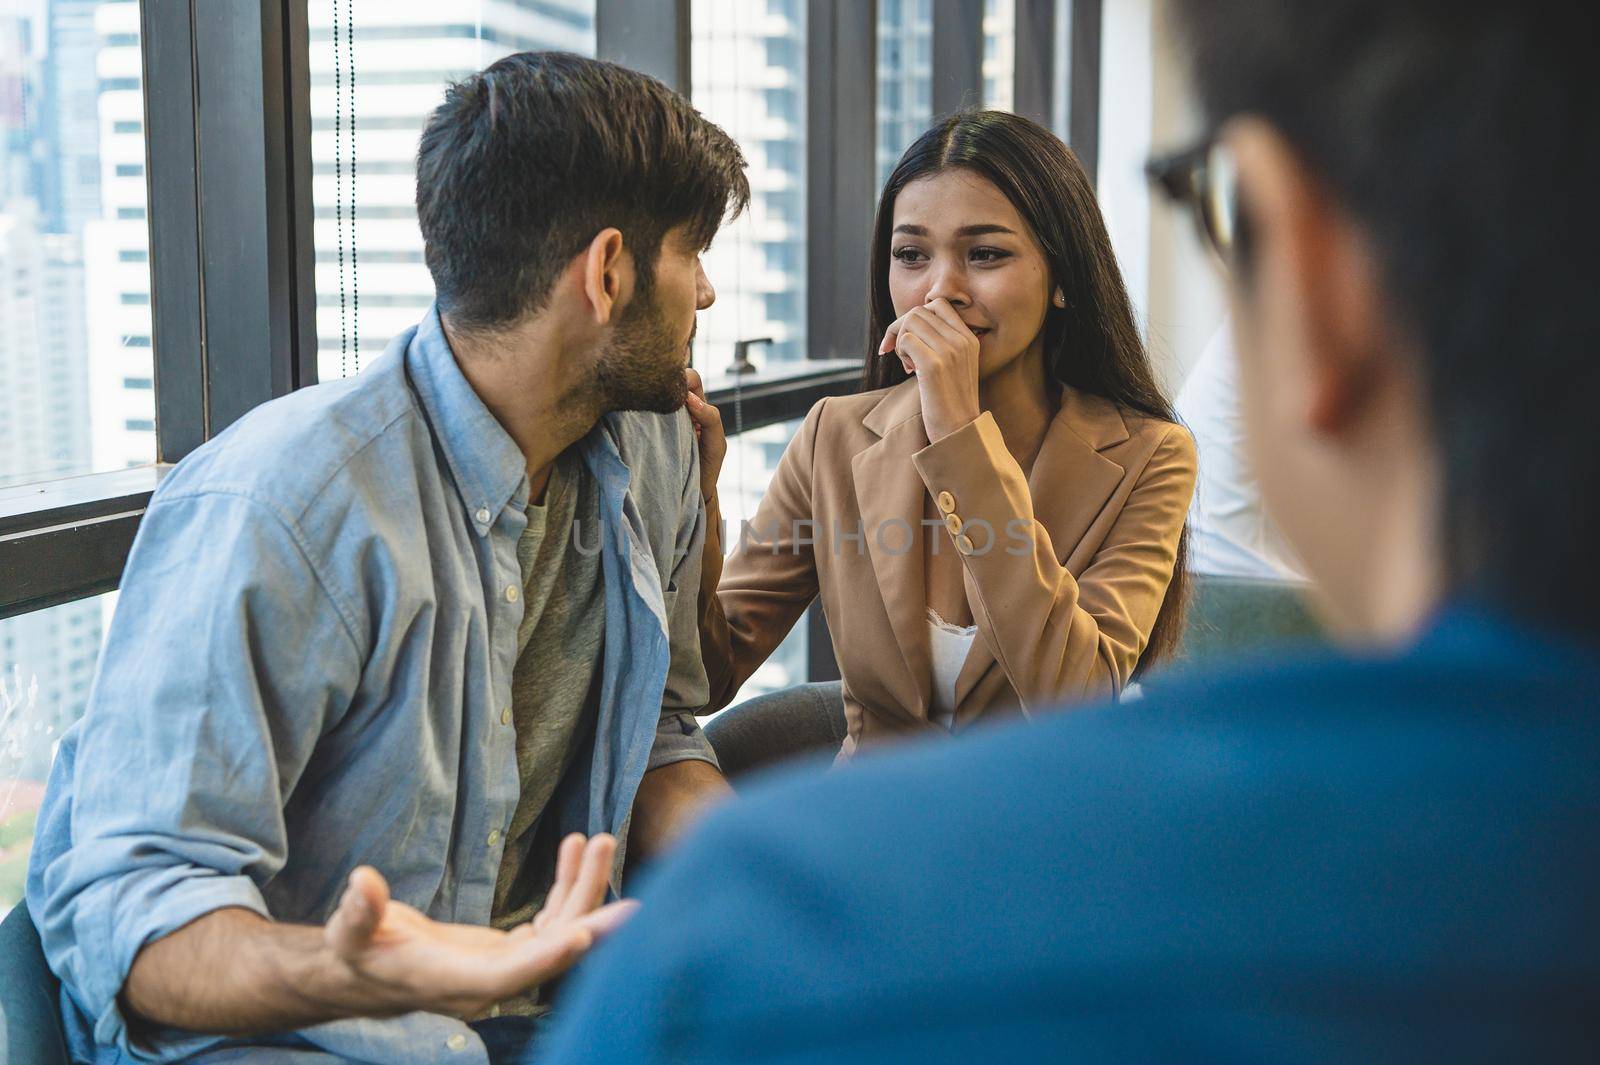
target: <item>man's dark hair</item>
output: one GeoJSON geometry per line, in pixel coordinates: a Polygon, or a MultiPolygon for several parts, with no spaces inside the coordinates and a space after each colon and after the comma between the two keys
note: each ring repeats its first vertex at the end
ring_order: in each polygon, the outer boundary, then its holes
{"type": "Polygon", "coordinates": [[[618,227],[634,258],[642,288],[648,288],[664,234],[684,224],[692,242],[707,246],[725,218],[742,210],[750,199],[744,158],[733,140],[680,96],[652,77],[614,64],[556,51],[514,54],[451,86],[422,133],[417,161],[417,211],[440,308],[456,327],[468,330],[504,327],[543,307],[561,270],[605,227],[618,227]]]}
{"type": "Polygon", "coordinates": [[[1259,115],[1278,129],[1371,238],[1380,258],[1391,315],[1421,351],[1434,431],[1445,468],[1445,536],[1449,575],[1457,594],[1480,595],[1527,617],[1600,638],[1600,428],[1593,413],[1600,394],[1600,235],[1597,181],[1595,6],[1445,0],[1176,0],[1204,107],[1213,124],[1241,114],[1259,115]]]}

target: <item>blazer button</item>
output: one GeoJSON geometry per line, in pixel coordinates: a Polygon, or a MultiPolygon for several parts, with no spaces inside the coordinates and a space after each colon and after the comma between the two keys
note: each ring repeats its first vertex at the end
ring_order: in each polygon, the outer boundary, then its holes
{"type": "Polygon", "coordinates": [[[949,491],[941,491],[937,497],[937,503],[941,511],[946,514],[950,514],[955,510],[956,504],[954,496],[949,491]]]}
{"type": "Polygon", "coordinates": [[[513,603],[517,601],[519,597],[519,593],[518,588],[514,585],[508,585],[504,590],[505,599],[509,602],[513,603]]]}
{"type": "Polygon", "coordinates": [[[962,533],[963,525],[962,520],[954,512],[946,515],[944,523],[946,528],[952,536],[957,536],[962,533]]]}
{"type": "Polygon", "coordinates": [[[974,547],[973,542],[969,536],[963,534],[955,537],[955,544],[957,549],[961,554],[966,555],[972,554],[974,547]]]}

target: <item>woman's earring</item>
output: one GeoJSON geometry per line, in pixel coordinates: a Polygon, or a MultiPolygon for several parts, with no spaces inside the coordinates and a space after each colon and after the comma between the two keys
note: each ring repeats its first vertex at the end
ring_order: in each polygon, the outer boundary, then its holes
{"type": "Polygon", "coordinates": [[[1066,308],[1066,300],[1063,292],[1058,288],[1055,293],[1053,301],[1055,306],[1062,309],[1066,308]]]}

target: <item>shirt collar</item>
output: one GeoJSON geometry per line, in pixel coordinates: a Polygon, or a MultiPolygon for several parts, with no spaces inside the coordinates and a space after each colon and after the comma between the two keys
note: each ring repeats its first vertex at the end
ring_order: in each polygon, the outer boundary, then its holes
{"type": "Polygon", "coordinates": [[[491,527],[513,497],[526,496],[526,463],[520,448],[490,412],[464,376],[446,338],[435,303],[416,328],[405,350],[405,366],[469,515],[480,528],[491,527]]]}

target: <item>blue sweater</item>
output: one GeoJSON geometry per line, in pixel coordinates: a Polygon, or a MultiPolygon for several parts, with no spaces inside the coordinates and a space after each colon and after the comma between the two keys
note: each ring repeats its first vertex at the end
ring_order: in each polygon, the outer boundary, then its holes
{"type": "Polygon", "coordinates": [[[540,1062],[1175,1060],[1358,1061],[1595,1059],[1600,1041],[1600,658],[1465,608],[1444,614],[1411,650],[1383,658],[1326,655],[1172,682],[1140,703],[1086,710],[864,760],[842,771],[785,773],[713,816],[647,886],[642,913],[588,963],[557,1010],[561,1021],[540,1062]]]}

